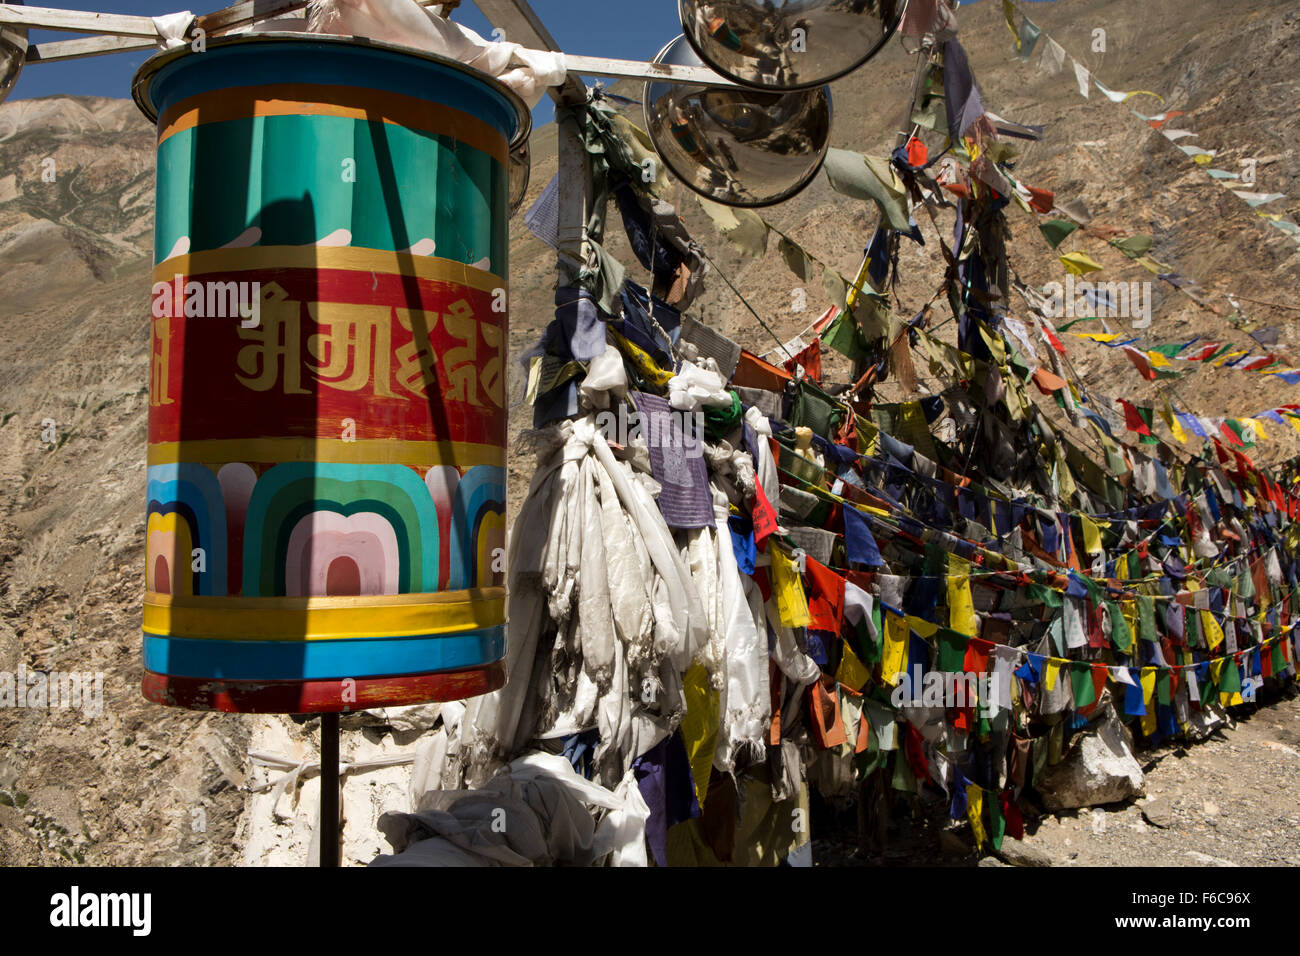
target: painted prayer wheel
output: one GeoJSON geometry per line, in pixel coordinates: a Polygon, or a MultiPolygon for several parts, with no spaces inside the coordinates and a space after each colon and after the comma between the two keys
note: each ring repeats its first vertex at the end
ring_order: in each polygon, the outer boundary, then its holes
{"type": "Polygon", "coordinates": [[[156,55],[135,75],[133,97],[158,130],[148,443],[144,695],[159,704],[237,712],[329,712],[475,696],[503,684],[505,647],[504,541],[507,337],[508,149],[528,135],[530,119],[522,101],[494,80],[453,61],[381,43],[301,34],[254,34],[156,55]]]}

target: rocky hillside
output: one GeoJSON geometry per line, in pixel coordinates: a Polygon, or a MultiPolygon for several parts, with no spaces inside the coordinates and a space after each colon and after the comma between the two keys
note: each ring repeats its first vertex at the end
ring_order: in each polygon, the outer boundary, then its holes
{"type": "MultiPolygon", "coordinates": [[[[0,710],[0,863],[203,864],[240,861],[251,799],[244,789],[250,722],[240,717],[190,714],[147,705],[139,695],[149,268],[152,215],[152,130],[128,100],[53,98],[7,102],[0,109],[0,498],[0,669],[104,671],[104,713],[95,719],[72,711],[0,710]]],[[[1238,295],[1243,321],[1281,329],[1280,347],[1294,349],[1300,250],[1121,104],[1079,95],[1072,70],[1050,77],[1013,58],[999,3],[983,2],[961,12],[962,36],[989,108],[1010,120],[1047,126],[1043,141],[1026,145],[1017,171],[1024,181],[1086,203],[1099,223],[1156,239],[1151,255],[1198,282],[1201,304],[1157,281],[1152,340],[1171,343],[1196,336],[1249,343],[1224,293],[1238,295]]],[[[1291,106],[1300,87],[1300,20],[1284,3],[1238,0],[1230,9],[1209,0],[1149,0],[1143,3],[1064,1],[1029,5],[1030,16],[1113,90],[1155,90],[1166,103],[1139,96],[1128,104],[1145,113],[1181,109],[1176,125],[1199,134],[1192,142],[1219,152],[1214,165],[1235,171],[1241,158],[1256,158],[1260,192],[1284,192],[1300,170],[1300,120],[1291,106]],[[1091,52],[1095,29],[1106,30],[1106,53],[1091,52]]],[[[881,154],[891,148],[913,64],[895,41],[867,68],[835,85],[835,145],[881,154]]],[[[746,259],[719,238],[690,196],[678,191],[678,207],[721,269],[784,340],[801,331],[826,305],[820,288],[807,288],[807,311],[792,312],[794,280],[773,248],[761,259],[746,259]]],[[[821,177],[804,195],[763,215],[818,257],[852,276],[874,223],[874,212],[832,192],[821,177]]],[[[534,344],[552,309],[553,253],[526,231],[520,215],[512,225],[512,354],[520,355],[534,344]]],[[[1202,370],[1175,385],[1181,404],[1204,415],[1242,416],[1295,399],[1300,390],[1248,372],[1202,370]]],[[[1070,340],[1075,369],[1088,387],[1140,401],[1153,396],[1122,356],[1081,340],[1070,340]]],[[[777,345],[716,276],[694,313],[760,354],[777,345]]],[[[1062,269],[1029,215],[1011,210],[1012,262],[1021,278],[1034,284],[1063,279],[1062,269]]],[[[899,297],[913,311],[930,297],[938,278],[936,235],[926,223],[926,247],[904,246],[899,297]]],[[[1152,276],[1097,240],[1075,235],[1060,250],[1085,249],[1106,266],[1105,280],[1149,280],[1152,276]]],[[[555,173],[554,131],[547,127],[534,134],[532,199],[555,173]]],[[[512,510],[533,464],[520,454],[511,460],[512,510]]],[[[1258,449],[1264,459],[1296,453],[1296,435],[1287,435],[1258,449]]],[[[610,251],[633,262],[613,216],[610,251]]],[[[1290,197],[1263,208],[1297,218],[1300,202],[1290,197]]],[[[514,408],[512,436],[532,422],[528,408],[514,408]]],[[[285,722],[283,736],[297,740],[312,730],[285,722]]],[[[512,362],[514,401],[523,395],[519,366],[512,362]]],[[[885,399],[904,397],[890,384],[885,399]]]]}

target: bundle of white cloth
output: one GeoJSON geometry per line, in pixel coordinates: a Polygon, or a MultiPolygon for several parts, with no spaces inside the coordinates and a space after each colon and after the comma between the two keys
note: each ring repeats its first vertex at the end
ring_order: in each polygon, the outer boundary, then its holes
{"type": "Polygon", "coordinates": [[[441,15],[441,6],[423,7],[414,0],[312,0],[308,8],[307,25],[308,32],[356,36],[413,47],[457,60],[494,77],[521,97],[531,110],[550,87],[562,84],[567,76],[564,54],[556,52],[533,50],[506,40],[488,40],[472,30],[441,15]]]}

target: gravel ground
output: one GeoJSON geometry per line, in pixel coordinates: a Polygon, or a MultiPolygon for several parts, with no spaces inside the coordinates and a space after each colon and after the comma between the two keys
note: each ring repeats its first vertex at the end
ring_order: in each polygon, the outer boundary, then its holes
{"type": "MultiPolygon", "coordinates": [[[[1020,844],[1007,839],[1000,858],[973,851],[969,824],[949,822],[942,794],[925,794],[913,807],[896,803],[887,824],[885,848],[867,853],[857,846],[856,810],[834,813],[823,807],[820,831],[829,836],[814,841],[814,864],[830,866],[953,865],[1106,866],[1300,866],[1300,724],[1300,694],[1293,685],[1279,695],[1261,692],[1260,705],[1234,708],[1235,723],[1200,743],[1154,747],[1137,753],[1146,775],[1144,796],[1123,803],[1051,814],[1026,805],[1026,839],[1020,844]]],[[[820,829],[814,814],[814,834],[820,829]]]]}

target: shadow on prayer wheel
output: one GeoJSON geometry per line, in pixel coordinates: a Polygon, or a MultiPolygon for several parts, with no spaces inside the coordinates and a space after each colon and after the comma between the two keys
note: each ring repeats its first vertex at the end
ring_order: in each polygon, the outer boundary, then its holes
{"type": "Polygon", "coordinates": [[[148,443],[143,695],[160,704],[235,712],[312,713],[462,698],[488,692],[504,683],[505,629],[504,557],[509,149],[528,135],[530,119],[522,101],[495,81],[451,60],[364,40],[272,33],[209,41],[205,52],[169,51],[146,62],[133,80],[135,102],[158,126],[148,443]]]}

